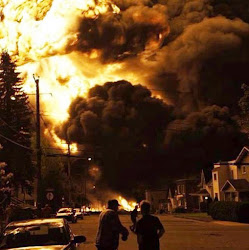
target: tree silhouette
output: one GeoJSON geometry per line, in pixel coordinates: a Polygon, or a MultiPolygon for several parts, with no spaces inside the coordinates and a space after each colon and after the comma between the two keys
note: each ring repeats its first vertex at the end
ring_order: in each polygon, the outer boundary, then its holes
{"type": "MultiPolygon", "coordinates": [[[[10,201],[10,197],[11,193],[12,185],[13,174],[11,173],[7,173],[6,170],[6,166],[7,166],[5,162],[0,162],[0,210],[3,209],[5,209],[7,205],[8,205],[10,201]]],[[[0,144],[0,150],[2,150],[2,146],[0,144]]]]}
{"type": "Polygon", "coordinates": [[[13,172],[15,184],[20,184],[24,186],[27,180],[32,180],[33,174],[34,173],[31,158],[32,153],[30,149],[31,141],[31,112],[28,106],[28,97],[24,92],[22,88],[23,83],[21,78],[19,76],[20,72],[16,72],[16,64],[12,61],[10,55],[6,52],[1,53],[0,70],[0,141],[3,146],[3,150],[0,153],[4,162],[6,162],[8,167],[6,171],[13,172]]]}

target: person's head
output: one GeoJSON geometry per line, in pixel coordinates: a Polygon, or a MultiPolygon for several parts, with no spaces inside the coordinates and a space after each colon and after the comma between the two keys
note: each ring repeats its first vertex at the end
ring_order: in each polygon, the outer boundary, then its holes
{"type": "Polygon", "coordinates": [[[140,203],[141,214],[143,215],[147,215],[150,214],[150,203],[148,201],[144,200],[140,203]]]}
{"type": "Polygon", "coordinates": [[[120,206],[117,200],[113,199],[114,200],[109,200],[108,203],[108,209],[111,209],[115,211],[118,211],[118,207],[120,206]]]}
{"type": "Polygon", "coordinates": [[[138,205],[136,205],[135,207],[136,211],[138,209],[138,205]]]}

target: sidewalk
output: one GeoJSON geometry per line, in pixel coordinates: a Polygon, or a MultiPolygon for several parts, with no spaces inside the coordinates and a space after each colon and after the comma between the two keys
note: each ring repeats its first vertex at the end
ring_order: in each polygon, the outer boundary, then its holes
{"type": "Polygon", "coordinates": [[[208,213],[180,213],[176,214],[173,214],[174,217],[188,219],[201,221],[205,222],[209,222],[213,221],[212,217],[208,215],[206,214],[208,213]]]}

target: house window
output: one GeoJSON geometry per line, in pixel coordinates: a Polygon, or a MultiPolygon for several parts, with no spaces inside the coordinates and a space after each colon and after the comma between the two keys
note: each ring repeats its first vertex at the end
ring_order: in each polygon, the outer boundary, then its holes
{"type": "Polygon", "coordinates": [[[217,180],[217,176],[215,172],[214,176],[214,180],[217,180]]]}
{"type": "Polygon", "coordinates": [[[242,174],[246,174],[246,167],[244,165],[242,168],[242,174]]]}
{"type": "Polygon", "coordinates": [[[234,171],[232,169],[230,173],[231,173],[231,178],[234,179],[234,171]]]}

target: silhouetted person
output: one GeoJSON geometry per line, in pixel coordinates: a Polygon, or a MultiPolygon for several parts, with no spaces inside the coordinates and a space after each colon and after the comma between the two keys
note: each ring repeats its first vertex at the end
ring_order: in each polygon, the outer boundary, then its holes
{"type": "Polygon", "coordinates": [[[130,228],[132,232],[133,231],[134,231],[135,228],[138,215],[138,209],[137,211],[138,207],[139,206],[135,206],[134,210],[132,211],[130,217],[131,215],[131,220],[133,224],[130,228]]]}
{"type": "Polygon", "coordinates": [[[150,203],[146,201],[142,201],[140,206],[141,210],[142,217],[141,219],[137,221],[136,226],[135,232],[137,235],[137,241],[139,246],[139,250],[158,250],[160,249],[160,245],[159,240],[165,232],[164,228],[159,219],[155,216],[150,215],[150,203]]]}
{"type": "Polygon", "coordinates": [[[41,217],[44,218],[50,218],[52,213],[52,209],[51,208],[47,203],[43,209],[42,209],[41,213],[41,217]]]}
{"type": "Polygon", "coordinates": [[[119,205],[117,200],[109,200],[108,203],[108,208],[100,214],[99,219],[99,223],[97,235],[96,240],[96,246],[98,250],[117,250],[119,245],[119,234],[123,235],[122,236],[122,240],[127,240],[129,232],[128,231],[121,223],[117,212],[118,210],[119,205]]]}

